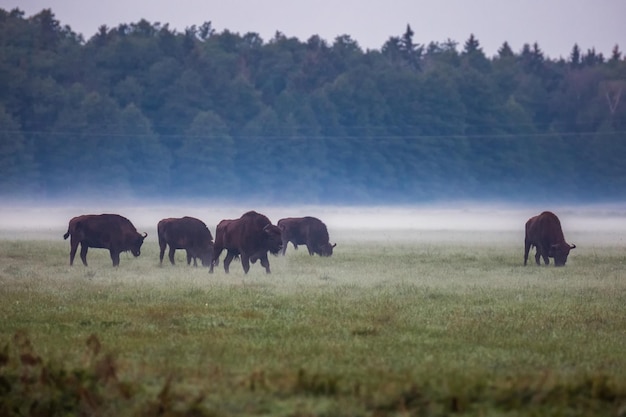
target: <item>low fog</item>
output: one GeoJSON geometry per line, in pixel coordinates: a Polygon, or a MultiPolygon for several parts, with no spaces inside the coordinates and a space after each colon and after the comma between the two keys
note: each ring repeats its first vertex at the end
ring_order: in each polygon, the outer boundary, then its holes
{"type": "Polygon", "coordinates": [[[205,222],[213,234],[219,220],[237,218],[247,210],[255,210],[268,216],[273,223],[284,217],[314,216],[320,218],[328,226],[331,238],[339,232],[361,232],[373,235],[381,231],[394,232],[426,232],[431,235],[436,232],[517,232],[523,237],[525,223],[528,218],[545,210],[551,210],[560,217],[566,240],[573,234],[580,233],[598,236],[596,242],[624,244],[626,233],[626,204],[566,206],[520,206],[516,205],[460,202],[434,205],[396,206],[323,206],[309,205],[280,207],[276,206],[229,203],[210,201],[152,201],[140,200],[118,201],[60,201],[43,203],[30,201],[5,201],[0,204],[0,239],[24,238],[61,239],[71,217],[84,214],[116,213],[127,217],[142,232],[148,232],[148,240],[156,240],[156,225],[161,218],[172,217],[193,216],[205,222]]]}

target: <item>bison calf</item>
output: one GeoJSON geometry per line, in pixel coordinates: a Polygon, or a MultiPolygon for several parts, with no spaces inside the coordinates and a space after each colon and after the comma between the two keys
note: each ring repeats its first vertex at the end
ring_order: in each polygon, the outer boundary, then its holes
{"type": "Polygon", "coordinates": [[[525,226],[525,242],[524,265],[526,265],[531,247],[535,245],[536,249],[535,259],[537,265],[540,265],[540,258],[543,257],[545,264],[548,265],[550,257],[554,258],[555,266],[564,266],[567,260],[570,250],[575,248],[575,245],[570,245],[565,241],[560,222],[557,216],[551,212],[546,211],[529,219],[525,226]]]}

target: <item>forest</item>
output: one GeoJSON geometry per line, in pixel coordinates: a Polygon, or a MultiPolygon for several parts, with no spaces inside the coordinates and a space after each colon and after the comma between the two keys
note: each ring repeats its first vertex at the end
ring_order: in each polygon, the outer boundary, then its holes
{"type": "Polygon", "coordinates": [[[89,40],[57,20],[50,8],[28,17],[21,9],[0,10],[0,197],[62,198],[84,196],[143,198],[200,198],[284,204],[415,204],[426,202],[483,199],[522,202],[605,202],[622,200],[626,193],[626,96],[626,60],[617,44],[609,57],[573,44],[569,57],[548,58],[536,42],[514,52],[505,40],[494,57],[487,57],[472,33],[464,42],[417,39],[409,24],[390,36],[379,50],[363,49],[347,33],[329,42],[313,35],[305,42],[278,32],[268,41],[253,33],[216,32],[209,20],[180,32],[164,24],[142,20],[113,27],[101,26],[89,40]]]}

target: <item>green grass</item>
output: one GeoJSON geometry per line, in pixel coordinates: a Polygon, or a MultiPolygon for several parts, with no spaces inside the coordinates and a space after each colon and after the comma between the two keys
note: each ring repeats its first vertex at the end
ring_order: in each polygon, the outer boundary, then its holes
{"type": "Polygon", "coordinates": [[[422,235],[391,231],[377,234],[335,233],[339,244],[332,258],[309,257],[304,247],[296,252],[290,246],[286,257],[270,257],[273,274],[267,275],[257,262],[246,277],[237,261],[231,265],[231,275],[225,275],[221,265],[212,276],[204,269],[185,266],[183,251],[177,252],[177,265],[159,267],[157,243],[148,240],[139,258],[122,255],[120,267],[113,269],[106,250],[89,250],[90,267],[68,266],[69,244],[61,240],[0,240],[0,415],[61,415],[72,414],[119,415],[444,415],[626,415],[626,249],[620,245],[604,246],[579,244],[565,268],[522,266],[522,244],[517,234],[433,233],[422,235]]]}

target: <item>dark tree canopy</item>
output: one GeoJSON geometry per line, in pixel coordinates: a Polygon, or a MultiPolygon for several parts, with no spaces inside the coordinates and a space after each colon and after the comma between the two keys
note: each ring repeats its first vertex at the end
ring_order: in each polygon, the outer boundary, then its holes
{"type": "Polygon", "coordinates": [[[18,9],[0,12],[0,195],[72,196],[92,192],[102,195],[193,197],[315,203],[414,203],[441,199],[596,200],[622,199],[626,192],[626,62],[617,44],[608,60],[591,48],[585,52],[575,43],[567,60],[546,58],[538,43],[527,44],[516,53],[505,40],[495,57],[487,57],[473,33],[464,43],[418,39],[409,24],[400,35],[392,35],[379,50],[364,50],[346,33],[329,42],[315,35],[303,42],[279,32],[267,42],[255,33],[216,32],[209,21],[179,33],[166,25],[142,20],[111,28],[103,26],[87,41],[59,22],[48,8],[28,18],[18,9]]]}

